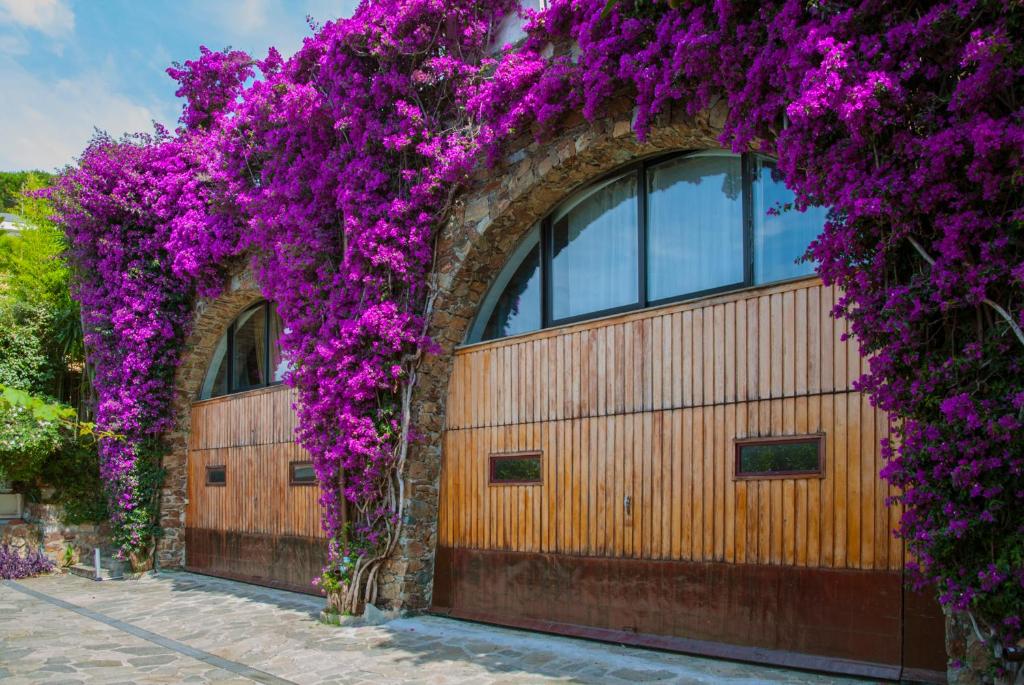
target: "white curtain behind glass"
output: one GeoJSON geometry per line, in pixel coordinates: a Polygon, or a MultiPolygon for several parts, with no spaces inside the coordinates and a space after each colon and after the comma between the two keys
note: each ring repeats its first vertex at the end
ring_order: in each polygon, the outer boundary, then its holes
{"type": "Polygon", "coordinates": [[[636,303],[638,299],[636,178],[633,173],[599,188],[574,206],[554,223],[554,256],[552,262],[552,316],[556,320],[636,303]]]}
{"type": "Polygon", "coordinates": [[[648,300],[658,300],[742,282],[744,278],[743,256],[742,177],[740,157],[732,155],[694,155],[653,167],[648,171],[648,300]]]}

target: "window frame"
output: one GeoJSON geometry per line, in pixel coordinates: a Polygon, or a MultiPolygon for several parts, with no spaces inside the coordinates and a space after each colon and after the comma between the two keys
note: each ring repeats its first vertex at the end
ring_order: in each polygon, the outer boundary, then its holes
{"type": "Polygon", "coordinates": [[[529,485],[543,485],[543,450],[527,450],[518,452],[496,452],[488,455],[488,486],[529,485]],[[539,475],[537,479],[500,480],[496,478],[496,466],[498,462],[525,459],[536,458],[539,465],[539,475]]]}
{"type": "Polygon", "coordinates": [[[793,435],[751,437],[734,439],[734,465],[733,476],[734,480],[753,480],[807,478],[825,478],[826,468],[825,432],[793,435]],[[741,451],[743,447],[776,444],[781,443],[797,444],[810,443],[817,443],[818,466],[816,469],[781,471],[759,471],[741,472],[741,451]]]}
{"type": "Polygon", "coordinates": [[[312,467],[312,461],[310,460],[289,461],[289,486],[316,486],[318,481],[314,471],[314,476],[312,480],[307,481],[295,479],[296,466],[308,466],[312,467]]]}
{"type": "Polygon", "coordinates": [[[206,486],[211,487],[226,487],[227,475],[227,471],[226,464],[220,464],[218,465],[207,465],[205,468],[205,477],[204,481],[206,486]],[[210,472],[219,470],[224,472],[224,482],[211,482],[210,477],[210,472]]]}
{"type": "MultiPolygon", "coordinates": [[[[583,186],[562,201],[539,222],[541,313],[541,330],[674,303],[698,299],[757,286],[764,286],[812,277],[814,273],[763,283],[756,283],[755,274],[753,198],[755,157],[772,158],[755,152],[746,152],[739,155],[722,149],[677,151],[651,156],[602,175],[583,186]],[[648,299],[647,271],[649,246],[648,187],[648,173],[650,168],[668,162],[709,154],[740,158],[742,215],[742,281],[658,299],[648,299]],[[553,318],[554,294],[552,286],[555,228],[553,218],[564,204],[579,195],[585,195],[615,179],[625,177],[631,173],[635,174],[638,189],[636,206],[637,256],[637,302],[562,318],[553,318]]],[[[486,338],[482,336],[494,309],[490,306],[480,310],[478,316],[487,318],[481,325],[470,325],[467,345],[503,339],[508,336],[486,338]]],[[[498,301],[488,293],[483,301],[498,301]]]]}
{"type": "MultiPolygon", "coordinates": [[[[282,384],[281,380],[273,380],[274,373],[271,367],[271,336],[270,327],[271,304],[269,300],[263,300],[243,309],[232,321],[225,332],[226,341],[225,360],[221,363],[226,363],[226,392],[216,395],[211,393],[210,397],[200,399],[200,401],[216,399],[236,394],[259,390],[282,384]],[[235,358],[234,338],[238,321],[248,313],[261,308],[264,319],[264,367],[266,371],[266,379],[263,383],[240,389],[235,387],[234,368],[235,358]]],[[[204,377],[204,385],[210,373],[214,370],[211,363],[204,377]]]]}

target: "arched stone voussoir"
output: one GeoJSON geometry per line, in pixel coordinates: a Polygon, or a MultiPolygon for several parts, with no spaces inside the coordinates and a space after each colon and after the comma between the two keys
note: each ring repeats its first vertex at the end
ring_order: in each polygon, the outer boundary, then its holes
{"type": "Polygon", "coordinates": [[[191,405],[198,398],[205,375],[213,357],[217,344],[231,322],[244,310],[263,298],[251,269],[244,265],[232,270],[220,295],[208,298],[199,298],[194,305],[191,329],[182,350],[180,363],[175,377],[175,393],[171,407],[175,420],[175,428],[164,437],[169,449],[163,460],[166,474],[160,497],[160,524],[164,534],[157,544],[156,559],[158,567],[171,568],[183,567],[185,560],[185,509],[187,502],[187,468],[191,405]]]}

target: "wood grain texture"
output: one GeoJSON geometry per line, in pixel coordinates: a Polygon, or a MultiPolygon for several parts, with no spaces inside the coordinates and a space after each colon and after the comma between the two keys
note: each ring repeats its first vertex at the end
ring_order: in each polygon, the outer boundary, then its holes
{"type": "Polygon", "coordinates": [[[887,431],[886,418],[850,387],[862,367],[854,343],[842,340],[846,325],[828,316],[837,294],[814,279],[625,315],[464,348],[456,353],[449,398],[449,425],[444,437],[439,516],[439,545],[446,547],[646,559],[706,561],[832,568],[900,569],[904,556],[889,534],[899,514],[884,505],[892,491],[877,475],[882,464],[879,443],[887,431]],[[737,481],[734,477],[734,439],[823,433],[825,434],[824,477],[737,481]],[[487,456],[491,451],[542,450],[543,484],[487,486],[487,456]]]}
{"type": "Polygon", "coordinates": [[[855,343],[840,339],[846,331],[846,322],[833,320],[829,314],[837,293],[813,281],[801,281],[780,286],[744,291],[697,302],[673,305],[466,347],[456,352],[449,395],[447,423],[452,430],[649,411],[729,404],[737,401],[779,399],[849,391],[862,369],[855,343]]]}
{"type": "Polygon", "coordinates": [[[308,455],[294,440],[295,415],[292,406],[295,391],[281,386],[269,388],[193,404],[188,462],[188,503],[186,507],[186,526],[190,528],[286,536],[323,537],[320,521],[319,487],[308,485],[290,485],[289,480],[289,462],[309,460],[308,455]],[[223,464],[226,468],[226,484],[222,487],[205,486],[205,467],[223,464]]]}

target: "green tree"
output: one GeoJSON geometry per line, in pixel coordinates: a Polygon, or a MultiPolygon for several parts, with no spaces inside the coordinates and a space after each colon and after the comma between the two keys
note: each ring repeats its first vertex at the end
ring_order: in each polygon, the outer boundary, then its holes
{"type": "Polygon", "coordinates": [[[56,488],[55,500],[63,504],[69,523],[106,518],[105,498],[98,472],[98,458],[91,424],[79,422],[87,402],[83,397],[85,364],[79,310],[69,291],[70,271],[63,256],[67,246],[65,236],[50,220],[50,202],[36,192],[46,187],[50,177],[35,172],[0,173],[0,198],[5,210],[16,214],[25,222],[22,231],[0,235],[0,433],[0,480],[14,481],[19,489],[31,496],[38,495],[41,482],[56,488]],[[10,193],[10,185],[18,182],[18,193],[10,193]]]}
{"type": "Polygon", "coordinates": [[[53,175],[40,171],[18,171],[16,172],[0,172],[0,212],[14,212],[21,198],[21,193],[26,183],[31,176],[41,180],[48,185],[53,175]]]}
{"type": "Polygon", "coordinates": [[[51,212],[48,200],[36,196],[35,192],[46,187],[48,177],[29,172],[25,176],[21,193],[13,209],[26,222],[23,231],[0,236],[0,319],[5,326],[0,336],[0,383],[53,397],[66,402],[75,402],[78,398],[73,395],[84,367],[81,328],[78,306],[69,293],[70,271],[63,257],[66,246],[64,234],[48,219],[51,212]],[[26,366],[22,359],[31,349],[33,362],[40,353],[47,362],[34,373],[31,380],[5,373],[5,368],[26,366]]]}

